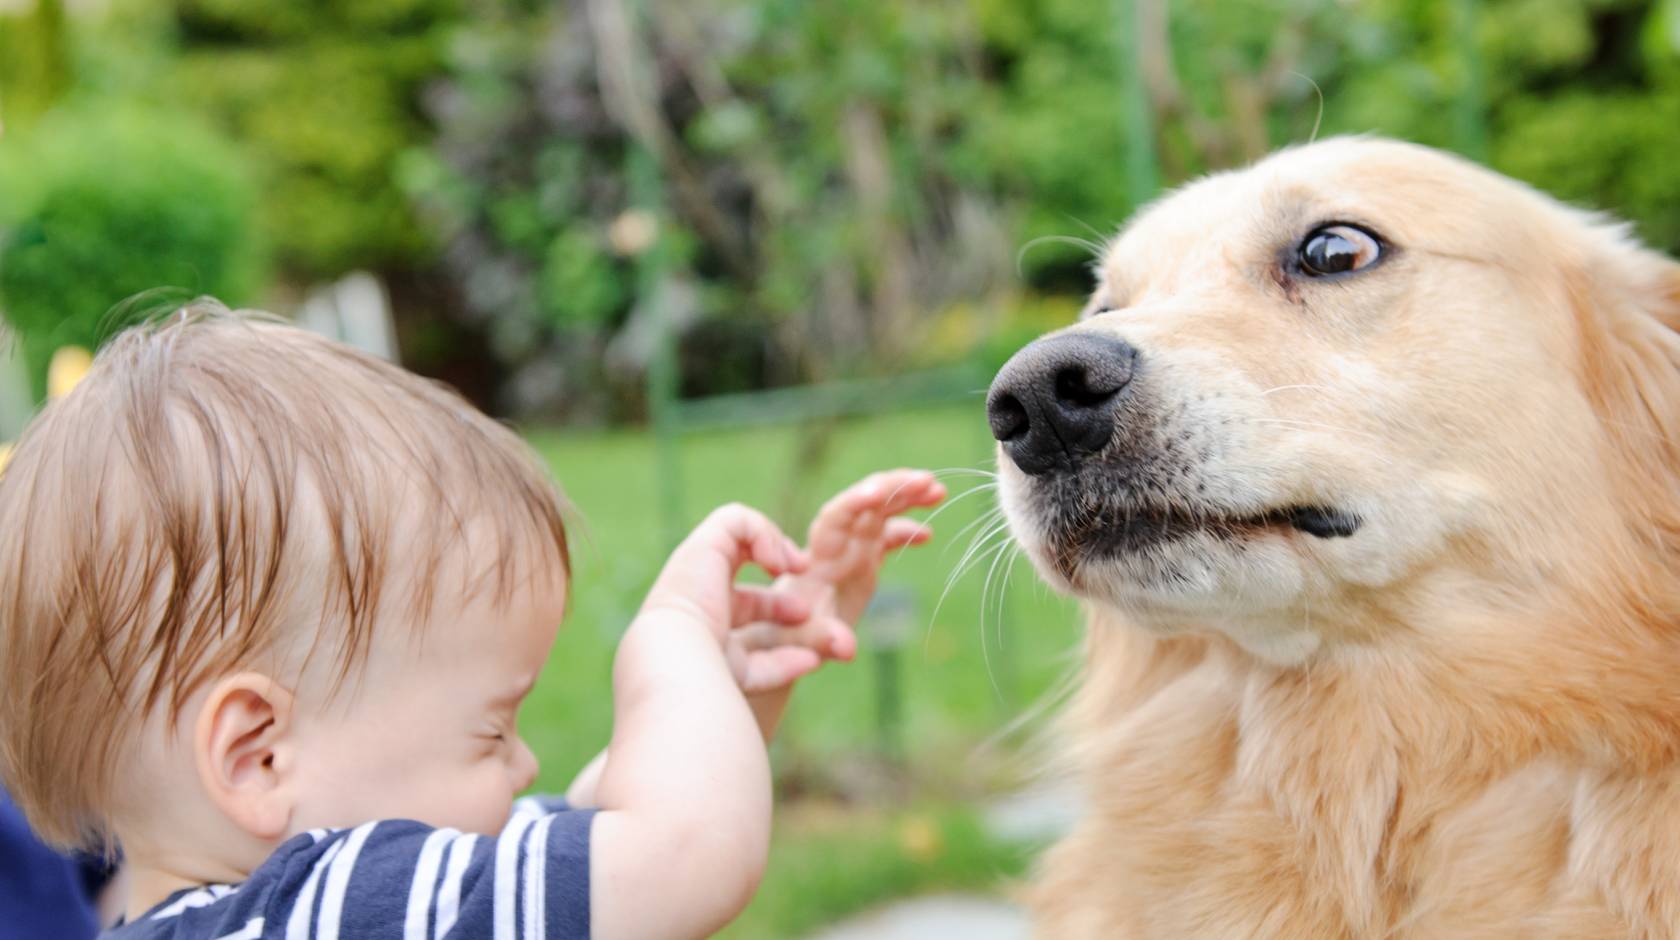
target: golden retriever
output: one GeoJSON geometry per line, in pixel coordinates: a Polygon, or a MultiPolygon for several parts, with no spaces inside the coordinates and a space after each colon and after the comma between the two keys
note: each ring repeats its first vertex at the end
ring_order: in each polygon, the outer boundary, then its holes
{"type": "Polygon", "coordinates": [[[1626,229],[1447,154],[1404,143],[1357,137],[1313,143],[1195,183],[1145,209],[1106,250],[1082,320],[1025,348],[998,374],[987,403],[1000,454],[1000,497],[1015,536],[1051,585],[1085,599],[1090,612],[1086,671],[1071,714],[1071,753],[1089,804],[1084,820],[1044,858],[1027,894],[1039,935],[1050,938],[1649,938],[1680,936],[1680,333],[1680,265],[1639,245],[1626,229]]]}

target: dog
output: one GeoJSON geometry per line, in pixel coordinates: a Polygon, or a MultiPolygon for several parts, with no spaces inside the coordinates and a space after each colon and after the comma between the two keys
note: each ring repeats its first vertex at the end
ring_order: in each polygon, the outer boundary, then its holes
{"type": "Polygon", "coordinates": [[[1089,613],[1083,675],[1067,716],[1067,752],[1087,802],[1083,819],[1041,859],[1026,894],[1039,937],[1065,938],[1654,938],[1680,936],[1680,334],[1680,264],[1638,244],[1628,229],[1441,151],[1375,138],[1338,138],[1283,150],[1246,169],[1209,176],[1143,209],[1100,254],[1094,291],[1078,322],[1022,348],[995,377],[986,406],[999,451],[999,498],[1015,537],[1050,586],[1085,600],[1089,613]]]}

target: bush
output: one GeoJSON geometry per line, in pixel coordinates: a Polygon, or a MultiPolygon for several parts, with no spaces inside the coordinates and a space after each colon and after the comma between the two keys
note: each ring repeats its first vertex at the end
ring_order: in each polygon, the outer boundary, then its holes
{"type": "Polygon", "coordinates": [[[91,349],[142,313],[141,303],[113,309],[128,297],[164,285],[237,303],[248,298],[259,278],[259,255],[252,235],[255,194],[236,152],[206,129],[183,119],[135,110],[78,110],[49,116],[22,139],[8,140],[0,155],[0,312],[21,338],[37,399],[44,393],[47,362],[56,348],[71,343],[91,349]]]}
{"type": "Polygon", "coordinates": [[[432,263],[435,245],[393,177],[393,166],[408,149],[424,146],[431,132],[419,112],[424,85],[440,73],[447,28],[461,13],[459,0],[358,0],[352,3],[299,0],[169,0],[182,50],[164,94],[250,145],[262,191],[257,224],[285,276],[300,281],[334,279],[356,269],[398,271],[432,263]]]}

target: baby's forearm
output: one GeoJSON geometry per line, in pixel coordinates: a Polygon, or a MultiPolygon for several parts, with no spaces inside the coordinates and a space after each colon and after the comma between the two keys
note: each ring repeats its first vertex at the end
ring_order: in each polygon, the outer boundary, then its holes
{"type": "Polygon", "coordinates": [[[596,804],[611,818],[595,837],[599,844],[607,833],[620,833],[620,847],[596,846],[597,851],[626,852],[628,864],[659,867],[663,898],[658,905],[616,903],[597,908],[638,912],[638,933],[647,936],[684,936],[700,927],[715,931],[740,911],[757,886],[767,859],[771,812],[770,767],[760,731],[730,671],[718,638],[703,624],[679,613],[661,611],[638,616],[620,645],[614,668],[614,732],[594,795],[596,804]],[[653,929],[645,917],[664,917],[649,907],[671,912],[671,932],[653,929]]]}
{"type": "MultiPolygon", "coordinates": [[[[791,685],[768,691],[748,694],[746,697],[765,744],[771,741],[784,713],[792,691],[791,685]]],[[[575,776],[565,793],[567,803],[574,808],[591,808],[600,806],[596,792],[610,752],[604,748],[575,776]]]]}
{"type": "Polygon", "coordinates": [[[596,792],[608,755],[607,750],[603,749],[578,773],[567,789],[565,795],[566,801],[571,807],[581,809],[599,807],[596,792]]]}
{"type": "Polygon", "coordinates": [[[747,695],[747,700],[763,740],[767,745],[772,739],[779,726],[791,696],[793,685],[787,685],[778,688],[747,695]]]}

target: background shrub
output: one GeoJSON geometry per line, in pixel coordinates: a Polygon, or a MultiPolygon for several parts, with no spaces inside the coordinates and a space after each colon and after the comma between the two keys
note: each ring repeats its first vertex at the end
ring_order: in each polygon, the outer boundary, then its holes
{"type": "Polygon", "coordinates": [[[117,306],[138,293],[166,285],[194,294],[211,294],[233,305],[249,299],[261,279],[261,263],[252,225],[256,195],[233,148],[201,125],[183,118],[115,109],[59,111],[0,149],[0,216],[6,227],[0,247],[0,310],[20,338],[37,399],[45,392],[45,367],[54,349],[70,343],[92,348],[145,310],[145,303],[117,306]]]}

